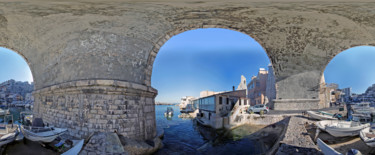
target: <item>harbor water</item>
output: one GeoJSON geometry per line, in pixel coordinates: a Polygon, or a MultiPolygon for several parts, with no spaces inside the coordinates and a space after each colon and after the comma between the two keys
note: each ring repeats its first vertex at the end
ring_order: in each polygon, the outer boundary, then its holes
{"type": "Polygon", "coordinates": [[[155,153],[156,155],[175,154],[184,154],[188,155],[195,154],[214,154],[218,155],[223,154],[223,155],[234,154],[262,154],[265,150],[262,142],[259,142],[259,139],[253,137],[249,137],[252,133],[257,132],[265,126],[256,126],[244,125],[229,131],[220,130],[216,131],[210,128],[201,126],[191,119],[178,118],[180,111],[178,106],[164,105],[158,105],[155,107],[157,130],[164,130],[164,136],[163,141],[164,147],[159,150],[155,153]],[[170,118],[164,117],[164,113],[168,107],[172,107],[174,110],[174,115],[170,118]]]}
{"type": "MultiPolygon", "coordinates": [[[[164,130],[163,147],[153,154],[155,155],[184,154],[188,155],[195,154],[214,154],[218,155],[223,154],[223,155],[234,154],[240,155],[241,154],[263,154],[268,148],[263,146],[271,145],[265,143],[257,137],[250,137],[254,133],[261,130],[265,126],[253,126],[247,125],[241,126],[229,131],[221,130],[214,130],[208,127],[200,126],[194,119],[188,118],[178,118],[180,111],[178,106],[168,105],[155,105],[156,123],[157,128],[159,131],[164,130]],[[172,107],[174,111],[174,115],[171,117],[165,117],[164,113],[168,107],[172,107]]],[[[41,144],[24,139],[24,140],[12,142],[4,147],[2,154],[19,154],[42,155],[59,154],[51,148],[42,147],[41,144]]],[[[10,111],[13,115],[15,121],[19,120],[19,113],[22,111],[27,111],[28,109],[17,107],[11,107],[10,111]]]]}

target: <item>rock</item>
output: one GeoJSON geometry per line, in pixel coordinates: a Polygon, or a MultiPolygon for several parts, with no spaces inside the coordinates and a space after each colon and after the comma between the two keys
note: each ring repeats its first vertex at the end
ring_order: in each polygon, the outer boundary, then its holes
{"type": "Polygon", "coordinates": [[[80,155],[97,155],[101,154],[126,155],[128,154],[124,149],[118,136],[116,133],[108,132],[96,132],[98,133],[94,133],[92,137],[90,138],[88,142],[80,153],[80,155]]]}
{"type": "Polygon", "coordinates": [[[126,152],[127,152],[131,155],[142,155],[151,154],[155,152],[160,148],[163,146],[161,139],[158,137],[154,138],[153,140],[141,141],[135,140],[119,135],[120,140],[126,152]]]}

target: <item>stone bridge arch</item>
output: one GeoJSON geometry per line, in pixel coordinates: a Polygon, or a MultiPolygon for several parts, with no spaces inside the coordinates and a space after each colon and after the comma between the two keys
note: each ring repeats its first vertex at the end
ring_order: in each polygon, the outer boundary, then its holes
{"type": "Polygon", "coordinates": [[[320,76],[321,76],[319,97],[320,101],[319,107],[321,108],[325,108],[329,106],[328,97],[326,94],[328,92],[324,92],[326,91],[326,86],[324,74],[325,71],[330,62],[339,54],[348,50],[352,48],[364,46],[373,47],[375,47],[373,44],[352,44],[354,45],[350,45],[347,47],[343,47],[341,48],[331,56],[326,58],[328,61],[327,62],[322,68],[320,76]]]}
{"type": "Polygon", "coordinates": [[[86,137],[94,131],[116,131],[128,137],[138,139],[149,139],[156,135],[155,126],[154,99],[158,91],[150,86],[151,65],[148,65],[156,55],[155,46],[161,46],[166,35],[177,29],[192,28],[217,27],[232,28],[249,35],[258,41],[266,51],[273,65],[277,87],[277,94],[274,108],[279,110],[300,109],[314,109],[319,106],[319,83],[323,68],[338,51],[356,45],[375,45],[375,21],[373,21],[375,4],[368,0],[314,1],[281,0],[276,2],[255,0],[235,0],[228,2],[224,0],[191,2],[192,1],[172,1],[138,2],[116,0],[104,3],[99,0],[90,2],[80,1],[59,2],[55,1],[46,2],[17,0],[17,3],[4,1],[0,3],[0,43],[7,47],[12,47],[27,59],[33,72],[35,87],[34,95],[36,99],[34,113],[49,123],[59,127],[67,127],[72,135],[78,137],[86,137]],[[50,106],[60,101],[67,101],[65,110],[56,110],[50,106]],[[58,97],[65,96],[65,100],[58,97]]]}

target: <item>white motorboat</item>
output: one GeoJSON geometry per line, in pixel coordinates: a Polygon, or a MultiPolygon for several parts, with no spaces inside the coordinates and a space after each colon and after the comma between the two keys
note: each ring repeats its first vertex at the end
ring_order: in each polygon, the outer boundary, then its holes
{"type": "Polygon", "coordinates": [[[19,125],[13,124],[13,116],[11,115],[7,115],[5,116],[4,117],[4,124],[0,124],[0,146],[2,146],[9,143],[14,141],[19,133],[18,126],[19,125]],[[12,124],[7,124],[6,118],[9,116],[11,116],[12,120],[12,124]]]}
{"type": "Polygon", "coordinates": [[[336,120],[339,118],[336,118],[334,114],[332,114],[320,111],[307,111],[307,113],[311,118],[319,120],[336,120]]]}
{"type": "Polygon", "coordinates": [[[370,115],[362,114],[352,114],[352,121],[356,122],[365,123],[370,123],[371,121],[371,117],[370,115]]]}
{"type": "Polygon", "coordinates": [[[9,109],[3,110],[5,109],[0,108],[0,115],[8,115],[9,113],[9,109]]]}
{"type": "Polygon", "coordinates": [[[375,107],[371,107],[369,102],[363,102],[359,103],[352,105],[353,112],[359,114],[368,114],[375,113],[375,107]]]}
{"type": "Polygon", "coordinates": [[[354,104],[353,103],[352,108],[355,109],[370,108],[371,107],[369,102],[362,102],[360,103],[354,104]]]}
{"type": "Polygon", "coordinates": [[[363,129],[371,125],[369,123],[365,124],[362,124],[358,122],[348,121],[330,120],[324,120],[322,121],[316,122],[316,124],[318,127],[318,128],[327,132],[333,136],[335,137],[339,137],[354,136],[359,135],[359,132],[363,129]]]}
{"type": "Polygon", "coordinates": [[[167,107],[167,109],[165,113],[164,112],[165,117],[172,117],[173,115],[173,109],[171,107],[167,107]]]}
{"type": "Polygon", "coordinates": [[[73,147],[67,151],[62,154],[63,155],[78,155],[82,148],[84,143],[84,142],[83,138],[82,140],[72,140],[73,142],[73,147]]]}
{"type": "Polygon", "coordinates": [[[371,147],[375,147],[375,130],[371,130],[371,127],[369,127],[362,129],[360,132],[360,136],[361,138],[366,144],[367,145],[371,147]]]}
{"type": "Polygon", "coordinates": [[[319,138],[317,138],[317,144],[319,148],[323,153],[325,155],[343,155],[339,152],[338,152],[331,147],[325,143],[319,138]]]}
{"type": "Polygon", "coordinates": [[[36,141],[48,143],[51,142],[59,136],[63,134],[68,130],[64,128],[45,127],[37,127],[27,126],[21,125],[21,130],[25,138],[32,141],[36,141]]]}

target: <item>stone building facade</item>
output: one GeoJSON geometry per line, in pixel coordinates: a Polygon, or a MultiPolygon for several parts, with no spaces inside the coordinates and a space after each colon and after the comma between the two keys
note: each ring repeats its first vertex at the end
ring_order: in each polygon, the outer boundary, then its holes
{"type": "Polygon", "coordinates": [[[265,104],[266,93],[267,79],[268,75],[268,71],[263,68],[260,68],[258,72],[257,76],[253,76],[250,82],[247,86],[248,92],[248,96],[251,105],[261,104],[265,104]]]}
{"type": "Polygon", "coordinates": [[[269,108],[274,109],[274,104],[273,100],[276,99],[276,86],[274,73],[273,68],[271,64],[269,64],[268,67],[268,73],[266,85],[266,91],[265,95],[268,99],[268,104],[269,108]]]}

